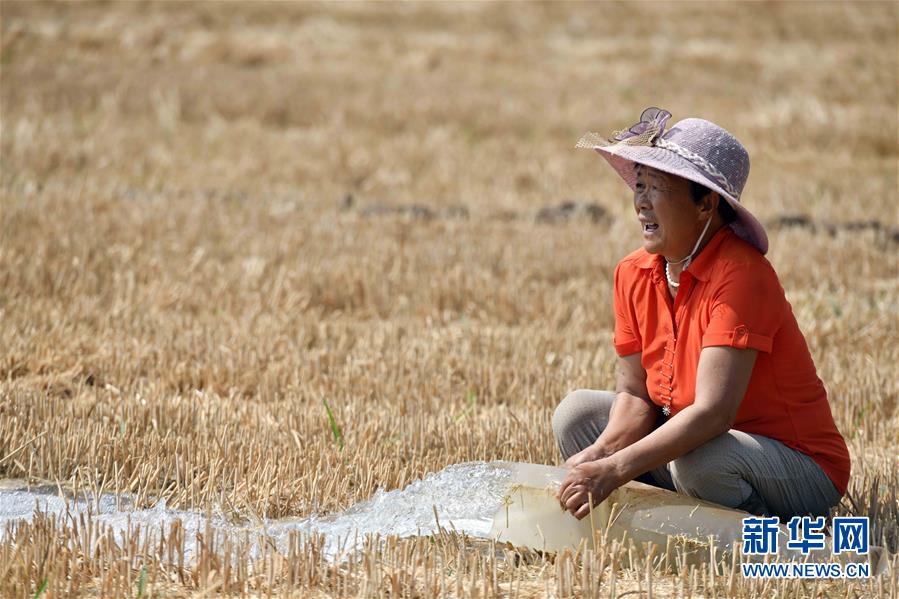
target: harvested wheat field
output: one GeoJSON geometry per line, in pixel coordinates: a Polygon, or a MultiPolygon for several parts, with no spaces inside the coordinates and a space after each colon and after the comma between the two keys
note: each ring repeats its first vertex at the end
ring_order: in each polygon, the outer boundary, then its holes
{"type": "MultiPolygon", "coordinates": [[[[834,515],[870,516],[873,542],[896,554],[899,547],[899,349],[897,330],[899,9],[895,3],[595,4],[25,3],[3,1],[2,10],[2,175],[0,179],[0,477],[4,488],[32,489],[27,519],[4,519],[0,548],[0,593],[3,597],[248,595],[434,597],[899,597],[899,567],[865,580],[744,579],[732,565],[663,571],[651,560],[628,559],[628,548],[603,541],[558,554],[519,550],[442,526],[417,534],[370,536],[336,560],[325,536],[300,527],[283,529],[278,543],[253,536],[268,523],[325,518],[373,496],[399,502],[406,485],[460,463],[498,460],[559,464],[549,420],[556,404],[570,389],[614,387],[612,272],[618,260],[641,244],[629,191],[597,155],[573,147],[585,130],[607,133],[633,123],[647,105],[719,122],[745,142],[753,161],[744,200],[768,228],[774,264],[811,350],[854,464],[849,489],[834,515]]],[[[426,518],[440,506],[422,504],[426,518]]]]}

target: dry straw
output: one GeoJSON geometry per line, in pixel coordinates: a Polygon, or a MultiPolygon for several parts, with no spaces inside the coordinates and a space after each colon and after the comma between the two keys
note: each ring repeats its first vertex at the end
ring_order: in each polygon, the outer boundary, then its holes
{"type": "MultiPolygon", "coordinates": [[[[713,5],[698,11],[676,4],[484,5],[277,4],[217,5],[3,3],[0,246],[0,476],[52,482],[76,492],[129,492],[142,507],[164,499],[171,508],[223,511],[234,523],[332,512],[460,461],[501,459],[552,464],[557,458],[549,427],[553,405],[573,387],[608,388],[614,381],[610,287],[614,263],[639,243],[627,191],[590,156],[570,149],[583,129],[610,131],[649,103],[721,123],[747,144],[754,166],[743,199],[764,222],[803,213],[814,222],[878,221],[865,229],[772,228],[770,254],[811,349],[854,460],[849,492],[835,512],[871,516],[875,543],[899,549],[896,278],[894,228],[897,185],[897,41],[895,5],[882,4],[713,5]],[[535,223],[536,213],[567,198],[584,198],[605,208],[605,218],[535,223]],[[634,81],[676,83],[635,88],[634,81]]],[[[732,570],[683,569],[676,576],[628,559],[628,548],[602,542],[553,556],[514,551],[444,531],[432,537],[373,541],[340,565],[324,560],[320,538],[295,537],[286,556],[269,548],[253,558],[242,535],[206,531],[197,562],[184,561],[185,531],[177,526],[116,540],[92,518],[60,522],[40,517],[7,530],[0,546],[0,596],[87,596],[180,595],[735,597],[897,596],[897,575],[862,581],[746,581],[732,570]]]]}

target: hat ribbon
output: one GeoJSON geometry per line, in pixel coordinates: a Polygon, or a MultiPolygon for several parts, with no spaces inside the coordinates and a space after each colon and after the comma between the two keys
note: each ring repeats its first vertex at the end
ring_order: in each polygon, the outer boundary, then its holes
{"type": "Polygon", "coordinates": [[[595,133],[587,133],[576,144],[576,148],[589,148],[615,146],[637,146],[658,147],[671,151],[692,163],[703,171],[738,202],[740,195],[730,183],[725,175],[706,159],[686,148],[662,137],[671,113],[665,110],[650,106],[641,113],[640,121],[626,130],[613,132],[612,137],[606,139],[595,133]]]}

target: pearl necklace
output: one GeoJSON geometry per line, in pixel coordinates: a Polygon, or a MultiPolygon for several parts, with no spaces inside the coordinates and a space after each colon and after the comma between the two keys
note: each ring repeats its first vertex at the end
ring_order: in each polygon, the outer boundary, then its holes
{"type": "Polygon", "coordinates": [[[680,286],[679,281],[674,281],[670,273],[670,264],[676,264],[685,263],[682,269],[682,271],[687,269],[692,261],[693,256],[697,250],[709,227],[712,219],[710,217],[707,221],[705,226],[693,249],[687,257],[677,261],[669,261],[666,259],[665,271],[667,280],[670,286],[676,289],[680,286]]]}
{"type": "MultiPolygon", "coordinates": [[[[670,264],[666,260],[665,271],[666,277],[669,285],[676,289],[680,286],[679,281],[674,281],[670,273],[670,264]]],[[[690,264],[687,263],[684,267],[685,270],[690,264]]]]}

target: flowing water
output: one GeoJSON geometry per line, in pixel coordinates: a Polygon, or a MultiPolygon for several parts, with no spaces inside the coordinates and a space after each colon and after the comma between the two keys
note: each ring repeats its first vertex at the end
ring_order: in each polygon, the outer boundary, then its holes
{"type": "MultiPolygon", "coordinates": [[[[480,538],[494,538],[521,546],[556,551],[593,538],[593,526],[606,530],[607,538],[629,538],[638,545],[650,543],[662,548],[681,548],[685,560],[701,564],[710,560],[709,543],[714,541],[719,558],[740,544],[743,518],[748,514],[638,483],[624,485],[594,510],[595,523],[586,520],[578,521],[559,509],[553,490],[565,472],[558,468],[529,464],[475,462],[451,465],[401,489],[379,492],[341,513],[264,521],[254,526],[230,523],[219,514],[169,509],[163,501],[149,509],[134,509],[130,496],[103,495],[98,498],[63,498],[52,484],[26,489],[0,480],[0,543],[5,541],[18,522],[32,520],[37,512],[75,523],[83,516],[109,529],[124,543],[140,525],[140,534],[165,533],[177,520],[184,531],[184,555],[189,562],[196,553],[197,536],[209,527],[220,533],[239,533],[250,542],[249,557],[256,557],[264,546],[271,543],[286,554],[291,533],[323,536],[325,554],[337,560],[360,548],[366,535],[407,537],[435,533],[439,522],[442,528],[480,538]],[[611,520],[611,504],[619,506],[615,518],[611,520]]],[[[871,548],[872,573],[885,571],[880,548],[871,548]]],[[[868,561],[868,557],[843,554],[839,561],[868,561]]],[[[804,558],[782,548],[777,554],[784,559],[804,558]]],[[[820,561],[834,558],[821,552],[820,561]]],[[[786,538],[786,526],[777,533],[786,538]]]]}
{"type": "MultiPolygon", "coordinates": [[[[274,541],[279,548],[285,547],[291,531],[324,535],[326,551],[334,557],[341,547],[351,547],[354,541],[370,534],[408,536],[429,534],[437,530],[435,511],[443,528],[476,537],[489,538],[493,519],[513,481],[513,469],[505,462],[474,462],[452,465],[398,490],[376,492],[374,496],[340,513],[299,519],[268,520],[251,530],[274,541]]],[[[121,538],[138,524],[145,530],[160,530],[179,520],[185,531],[186,555],[193,555],[196,549],[193,539],[209,525],[222,532],[248,530],[214,514],[210,517],[205,513],[168,509],[163,500],[151,509],[133,509],[130,496],[106,494],[96,498],[61,498],[55,485],[30,488],[0,488],[0,543],[6,534],[9,526],[21,521],[30,521],[37,512],[64,519],[90,513],[96,522],[109,527],[121,538]]]]}

